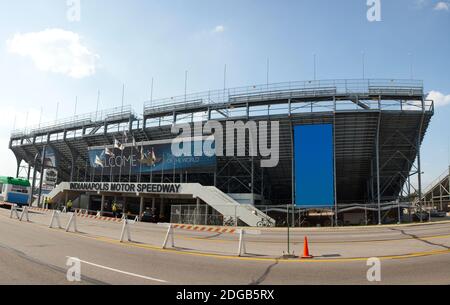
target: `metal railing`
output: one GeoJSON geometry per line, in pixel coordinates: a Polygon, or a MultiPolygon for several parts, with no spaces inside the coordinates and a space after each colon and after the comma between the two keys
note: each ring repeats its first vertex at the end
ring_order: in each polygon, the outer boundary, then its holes
{"type": "Polygon", "coordinates": [[[425,189],[424,187],[422,194],[422,198],[423,198],[433,189],[446,178],[450,176],[450,165],[449,168],[446,170],[429,184],[425,189]]]}
{"type": "MultiPolygon", "coordinates": [[[[287,227],[289,223],[289,227],[335,226],[335,207],[300,206],[284,205],[260,205],[255,207],[273,219],[275,223],[263,219],[255,226],[262,227],[287,227]]],[[[175,223],[193,225],[234,226],[242,226],[244,225],[237,216],[237,209],[246,208],[245,206],[239,206],[235,207],[235,212],[224,215],[219,213],[210,207],[207,209],[205,205],[195,206],[197,205],[171,205],[170,223],[175,223]]],[[[420,213],[420,207],[413,203],[409,202],[388,202],[380,204],[380,210],[383,214],[383,221],[387,223],[407,221],[408,222],[412,220],[409,215],[420,213]],[[401,219],[398,219],[398,215],[401,215],[401,219]]],[[[356,203],[352,204],[339,204],[338,209],[338,226],[345,225],[344,219],[342,214],[350,212],[358,212],[366,215],[361,220],[360,225],[378,224],[376,216],[379,208],[377,203],[356,203]]]]}
{"type": "Polygon", "coordinates": [[[200,205],[198,208],[196,205],[172,205],[171,207],[170,222],[173,223],[183,224],[198,225],[213,225],[222,226],[227,224],[227,217],[219,213],[212,208],[208,208],[204,205],[200,205]]]}
{"type": "Polygon", "coordinates": [[[39,124],[39,125],[32,126],[21,129],[12,130],[11,135],[13,137],[19,137],[24,136],[44,133],[57,129],[65,129],[93,124],[97,122],[110,121],[124,119],[128,118],[131,116],[136,116],[135,112],[130,105],[126,106],[121,106],[109,109],[78,115],[49,122],[39,124]]]}
{"type": "MultiPolygon", "coordinates": [[[[176,111],[199,108],[204,106],[226,104],[234,102],[253,102],[279,99],[319,97],[342,95],[376,96],[378,95],[412,97],[423,96],[423,81],[417,80],[371,79],[361,80],[355,79],[347,80],[327,80],[287,82],[231,88],[190,94],[144,102],[144,115],[158,114],[167,111],[176,111]]],[[[124,119],[136,115],[131,106],[120,106],[114,108],[75,116],[20,129],[13,130],[11,136],[16,138],[36,134],[43,134],[50,131],[89,125],[99,122],[124,119]]],[[[388,109],[392,107],[411,110],[422,110],[422,103],[407,101],[399,103],[391,103],[383,100],[381,104],[376,101],[364,101],[370,109],[377,109],[381,108],[388,109]]],[[[423,106],[427,109],[433,110],[433,101],[427,101],[423,106]]],[[[323,107],[329,110],[331,105],[321,105],[317,103],[311,103],[312,107],[323,107]]],[[[349,107],[355,105],[344,101],[338,104],[347,103],[349,107]]]]}
{"type": "Polygon", "coordinates": [[[227,103],[235,101],[270,100],[278,98],[286,98],[323,96],[340,94],[349,95],[377,95],[408,96],[419,96],[423,95],[423,81],[415,80],[373,79],[360,80],[354,79],[352,80],[328,80],[306,81],[287,82],[231,88],[226,89],[209,91],[154,100],[145,102],[144,107],[144,114],[156,113],[166,109],[186,109],[203,105],[227,103]]]}

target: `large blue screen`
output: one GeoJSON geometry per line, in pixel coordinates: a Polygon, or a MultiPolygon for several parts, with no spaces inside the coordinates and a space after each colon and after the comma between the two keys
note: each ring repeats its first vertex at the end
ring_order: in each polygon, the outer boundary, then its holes
{"type": "Polygon", "coordinates": [[[317,125],[299,125],[294,127],[294,144],[295,180],[295,204],[298,206],[323,207],[330,207],[334,206],[334,163],[333,134],[333,128],[332,124],[321,124],[317,125]]]}

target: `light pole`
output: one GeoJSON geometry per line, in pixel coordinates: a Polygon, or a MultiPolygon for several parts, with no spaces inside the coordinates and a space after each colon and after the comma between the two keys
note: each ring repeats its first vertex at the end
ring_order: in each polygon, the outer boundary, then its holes
{"type": "Polygon", "coordinates": [[[41,197],[42,193],[43,179],[45,167],[46,150],[46,146],[44,143],[43,148],[41,161],[41,165],[40,182],[38,196],[38,206],[40,205],[41,197]]]}
{"type": "Polygon", "coordinates": [[[187,95],[187,82],[188,76],[188,72],[186,69],[185,74],[185,81],[184,96],[184,97],[186,103],[187,95]]]}
{"type": "Polygon", "coordinates": [[[410,63],[409,62],[410,66],[410,77],[412,81],[413,78],[413,62],[412,53],[408,53],[408,55],[410,63]]]}
{"type": "Polygon", "coordinates": [[[313,54],[314,60],[313,58],[314,62],[314,81],[315,81],[317,80],[316,75],[316,67],[317,69],[316,61],[316,57],[317,57],[315,53],[313,54]]]}
{"type": "Polygon", "coordinates": [[[292,205],[288,204],[286,206],[287,210],[286,213],[287,231],[287,253],[284,253],[283,257],[286,258],[295,258],[295,256],[290,250],[290,221],[289,223],[290,214],[289,207],[292,205]]]}
{"type": "Polygon", "coordinates": [[[362,52],[362,72],[363,80],[365,80],[365,52],[362,52]]]}

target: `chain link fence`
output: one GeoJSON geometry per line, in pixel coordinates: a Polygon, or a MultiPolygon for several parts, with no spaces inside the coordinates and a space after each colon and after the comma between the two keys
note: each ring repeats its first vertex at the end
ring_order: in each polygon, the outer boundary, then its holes
{"type": "MultiPolygon", "coordinates": [[[[337,218],[334,207],[300,207],[289,205],[273,205],[255,206],[260,212],[251,209],[253,214],[259,216],[260,220],[256,223],[255,227],[326,227],[341,226],[374,225],[378,225],[378,205],[374,204],[350,204],[346,205],[339,205],[337,218]]],[[[243,226],[247,225],[239,218],[239,209],[250,209],[244,205],[233,207],[227,206],[225,210],[229,212],[223,214],[207,205],[172,205],[170,219],[171,223],[175,223],[195,225],[236,226],[243,226]]],[[[390,202],[381,204],[380,208],[382,223],[386,224],[399,223],[405,223],[430,219],[426,213],[420,213],[415,205],[411,203],[390,202]]]]}
{"type": "Polygon", "coordinates": [[[231,212],[224,215],[218,212],[214,209],[206,205],[171,205],[171,213],[170,222],[175,223],[195,225],[229,226],[237,226],[246,225],[237,217],[239,207],[226,207],[231,212]]]}

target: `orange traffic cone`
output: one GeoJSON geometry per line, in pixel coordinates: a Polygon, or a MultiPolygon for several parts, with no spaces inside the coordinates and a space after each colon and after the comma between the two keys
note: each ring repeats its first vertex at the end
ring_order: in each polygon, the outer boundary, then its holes
{"type": "Polygon", "coordinates": [[[304,242],[304,247],[302,259],[309,259],[313,258],[312,254],[311,256],[309,252],[308,240],[306,236],[305,235],[304,242]]]}

